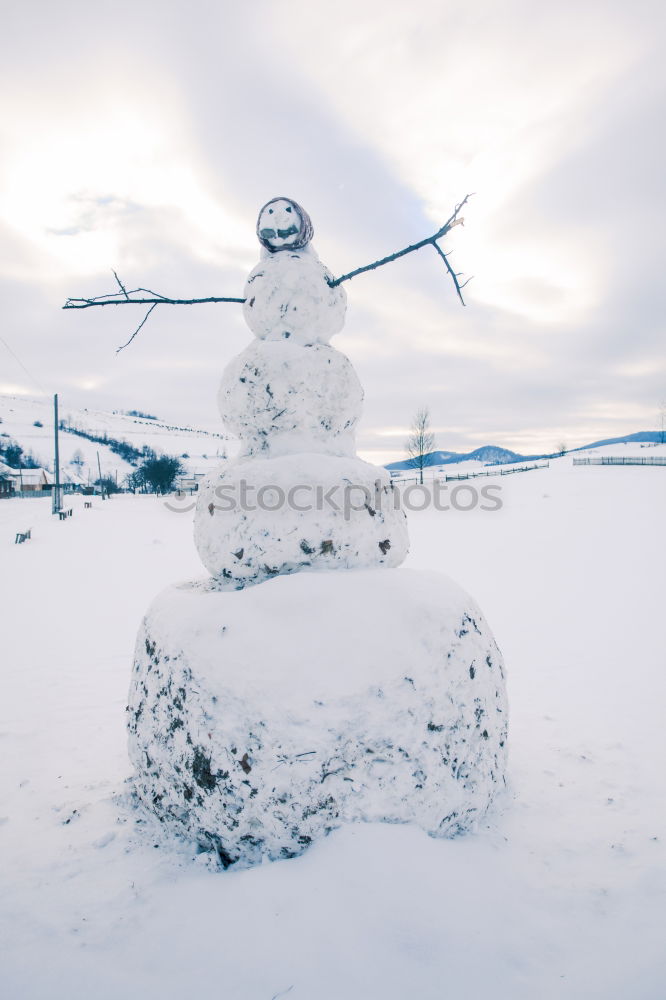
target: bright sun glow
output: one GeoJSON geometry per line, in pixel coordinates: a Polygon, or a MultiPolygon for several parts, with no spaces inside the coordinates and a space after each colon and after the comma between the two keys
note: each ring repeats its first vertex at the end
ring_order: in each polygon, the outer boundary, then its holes
{"type": "Polygon", "coordinates": [[[205,259],[219,261],[248,242],[247,222],[230,214],[206,191],[186,146],[176,146],[177,133],[163,125],[159,114],[139,114],[130,107],[122,107],[98,124],[72,120],[69,130],[43,128],[35,138],[17,137],[4,169],[4,181],[0,195],[0,210],[6,223],[34,247],[56,259],[59,272],[83,274],[106,270],[119,258],[120,248],[133,220],[149,209],[164,209],[189,233],[193,250],[205,259]]]}

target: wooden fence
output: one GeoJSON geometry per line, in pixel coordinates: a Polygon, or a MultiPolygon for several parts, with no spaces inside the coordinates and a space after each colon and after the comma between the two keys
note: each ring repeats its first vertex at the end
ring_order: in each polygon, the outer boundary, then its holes
{"type": "Polygon", "coordinates": [[[479,477],[489,476],[506,475],[549,467],[549,461],[541,463],[535,463],[530,465],[517,467],[506,467],[493,468],[492,470],[463,473],[452,475],[446,474],[443,481],[453,481],[479,477]]]}
{"type": "MultiPolygon", "coordinates": [[[[471,471],[466,473],[452,474],[447,474],[436,476],[424,477],[424,485],[428,482],[432,482],[436,480],[440,482],[457,481],[466,480],[472,478],[494,476],[500,476],[549,467],[549,461],[532,464],[526,466],[514,467],[499,467],[495,466],[488,470],[480,471],[471,471]]],[[[419,477],[400,478],[392,476],[392,482],[401,484],[412,483],[419,483],[419,477]]]]}
{"type": "Polygon", "coordinates": [[[579,465],[630,466],[638,465],[645,466],[666,466],[666,457],[617,457],[604,456],[600,457],[573,458],[573,466],[579,465]]]}

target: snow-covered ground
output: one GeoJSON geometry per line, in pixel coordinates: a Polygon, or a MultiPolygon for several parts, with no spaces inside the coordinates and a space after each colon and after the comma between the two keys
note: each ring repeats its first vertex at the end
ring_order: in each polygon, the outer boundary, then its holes
{"type": "MultiPolygon", "coordinates": [[[[78,497],[73,518],[61,522],[50,517],[49,499],[0,501],[2,644],[0,852],[3,864],[0,982],[11,1000],[218,997],[224,1000],[412,1000],[550,1000],[657,1000],[664,996],[666,977],[663,931],[666,914],[663,577],[666,470],[661,468],[573,467],[569,456],[542,470],[501,478],[503,509],[410,514],[412,549],[407,566],[436,568],[454,577],[478,599],[506,657],[510,702],[510,792],[478,834],[439,842],[408,826],[359,825],[338,830],[297,859],[239,872],[217,873],[186,844],[172,843],[128,801],[124,714],[135,633],[151,598],[169,581],[203,575],[191,538],[191,513],[171,514],[157,498],[120,496],[85,511],[78,497]],[[30,525],[33,540],[15,547],[14,532],[30,525]]],[[[664,448],[632,448],[636,454],[664,454],[664,448]]]]}

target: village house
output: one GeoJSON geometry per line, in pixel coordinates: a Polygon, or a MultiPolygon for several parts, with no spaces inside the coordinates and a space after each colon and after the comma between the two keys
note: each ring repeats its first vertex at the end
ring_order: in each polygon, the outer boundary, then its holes
{"type": "Polygon", "coordinates": [[[176,477],[174,485],[174,491],[176,496],[190,495],[198,491],[201,480],[205,477],[205,473],[201,472],[195,472],[192,474],[183,474],[176,477]]]}
{"type": "Polygon", "coordinates": [[[88,484],[87,480],[78,471],[67,469],[62,469],[60,478],[61,486],[65,493],[80,492],[84,492],[88,484]]]}
{"type": "Polygon", "coordinates": [[[3,463],[0,463],[0,499],[12,497],[15,493],[15,485],[14,478],[15,470],[3,463]]]}
{"type": "Polygon", "coordinates": [[[39,493],[50,492],[53,486],[53,476],[45,469],[41,468],[31,469],[27,469],[11,470],[14,482],[14,487],[17,492],[30,493],[39,493]]]}

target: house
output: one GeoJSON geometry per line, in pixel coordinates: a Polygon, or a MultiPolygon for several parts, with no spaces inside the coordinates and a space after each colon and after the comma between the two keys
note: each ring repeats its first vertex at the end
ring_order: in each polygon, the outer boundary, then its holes
{"type": "Polygon", "coordinates": [[[202,472],[195,472],[192,474],[185,474],[177,476],[175,480],[174,489],[176,496],[190,495],[199,490],[199,484],[206,474],[202,472]]]}
{"type": "Polygon", "coordinates": [[[62,469],[60,479],[61,486],[65,493],[78,492],[83,492],[88,485],[88,481],[78,472],[72,469],[62,469]]]}
{"type": "Polygon", "coordinates": [[[15,495],[15,488],[14,475],[16,470],[13,469],[3,463],[0,463],[0,499],[7,498],[15,495]]]}
{"type": "Polygon", "coordinates": [[[26,469],[12,470],[13,479],[16,491],[20,491],[24,493],[31,493],[50,492],[54,484],[53,476],[46,469],[40,468],[32,469],[26,469]]]}

